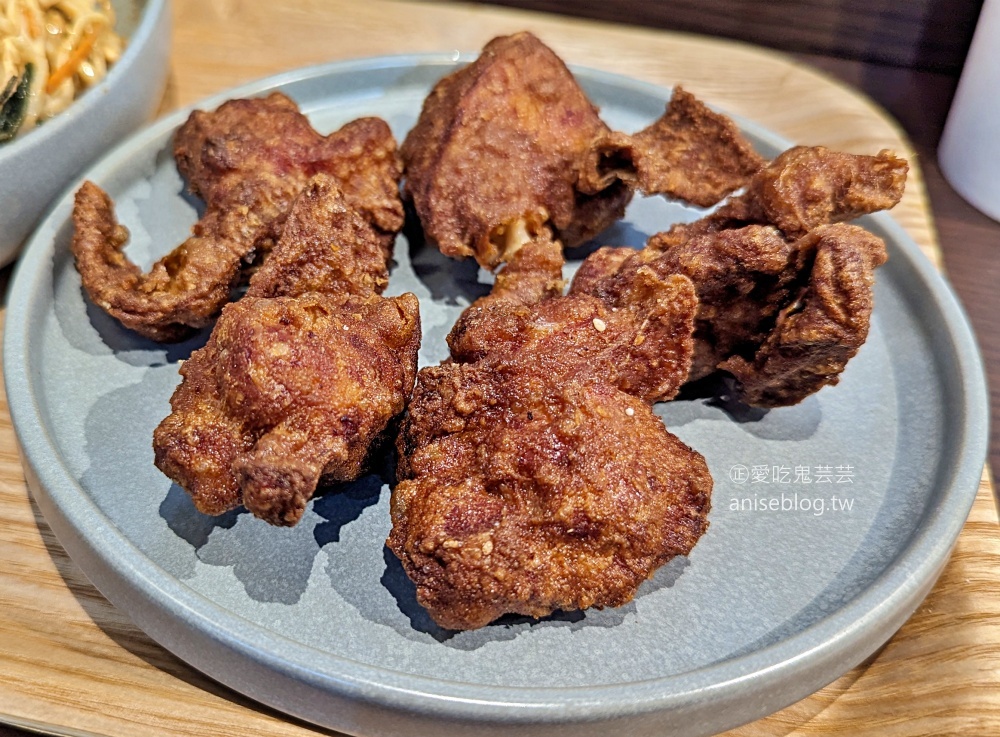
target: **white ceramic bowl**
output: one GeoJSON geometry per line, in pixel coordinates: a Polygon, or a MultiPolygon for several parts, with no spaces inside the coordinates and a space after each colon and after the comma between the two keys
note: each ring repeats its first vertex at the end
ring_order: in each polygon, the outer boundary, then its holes
{"type": "Polygon", "coordinates": [[[168,72],[171,25],[168,0],[112,0],[117,16],[117,29],[126,39],[126,47],[122,56],[102,80],[61,113],[40,126],[0,148],[0,267],[13,261],[25,240],[55,198],[78,173],[113,144],[151,118],[160,104],[168,72]]]}

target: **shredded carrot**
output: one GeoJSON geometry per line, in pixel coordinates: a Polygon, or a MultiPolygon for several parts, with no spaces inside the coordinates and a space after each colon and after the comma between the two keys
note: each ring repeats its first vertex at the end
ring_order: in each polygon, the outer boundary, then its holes
{"type": "Polygon", "coordinates": [[[89,54],[97,39],[97,34],[92,30],[88,30],[77,47],[70,55],[66,62],[53,72],[49,77],[45,87],[46,94],[51,94],[67,79],[71,77],[89,54]]]}

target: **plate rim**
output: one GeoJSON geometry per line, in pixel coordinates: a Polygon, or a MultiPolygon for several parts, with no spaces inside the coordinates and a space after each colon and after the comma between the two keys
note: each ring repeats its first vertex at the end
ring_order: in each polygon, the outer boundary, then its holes
{"type": "MultiPolygon", "coordinates": [[[[104,582],[97,587],[155,640],[178,655],[162,632],[149,632],[150,618],[134,611],[141,605],[122,596],[121,588],[156,592],[159,611],[234,654],[329,695],[365,702],[377,708],[474,723],[555,723],[617,719],[625,712],[635,715],[679,709],[763,693],[810,662],[834,659],[866,642],[877,647],[913,612],[946,562],[974,501],[987,454],[988,403],[983,364],[968,319],[950,287],[905,230],[887,212],[871,216],[913,270],[947,332],[958,371],[954,381],[961,390],[962,435],[938,506],[924,510],[924,521],[901,552],[872,583],[842,607],[791,636],[753,652],[682,673],[621,684],[550,687],[508,687],[433,678],[375,666],[313,648],[265,628],[216,603],[167,573],[116,529],[64,466],[36,411],[28,368],[28,316],[35,280],[50,277],[55,243],[51,237],[65,221],[72,195],[84,179],[111,168],[116,160],[180,125],[192,109],[213,108],[229,98],[258,95],[311,79],[392,68],[411,69],[416,66],[455,67],[478,54],[439,53],[377,56],[325,63],[284,72],[228,89],[179,109],[142,129],[102,155],[57,198],[27,244],[15,268],[8,291],[3,347],[3,370],[11,418],[26,472],[38,482],[31,487],[57,537],[74,559],[88,563],[87,576],[104,582]],[[115,556],[124,544],[131,554],[126,561],[115,556]],[[89,525],[86,536],[79,532],[84,521],[89,525]],[[323,670],[309,664],[322,659],[323,670]]],[[[572,65],[574,75],[668,100],[672,89],[610,72],[572,65]]],[[[288,712],[286,707],[219,676],[190,653],[181,657],[195,668],[258,700],[288,712]]],[[[792,142],[735,114],[741,129],[780,148],[792,142]]]]}

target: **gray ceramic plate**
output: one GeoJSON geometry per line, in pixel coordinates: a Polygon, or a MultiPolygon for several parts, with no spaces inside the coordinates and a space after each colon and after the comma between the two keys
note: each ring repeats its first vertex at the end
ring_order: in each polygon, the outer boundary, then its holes
{"type": "MultiPolygon", "coordinates": [[[[31,240],[9,294],[4,364],[10,406],[31,489],[63,545],[104,594],[166,648],[232,688],[290,714],[349,733],[369,735],[517,734],[604,735],[617,726],[636,734],[706,735],[767,714],[814,691],[866,657],[896,630],[924,597],[945,562],[973,501],[985,457],[987,401],[977,349],[956,299],[906,234],[886,215],[865,222],[889,242],[890,262],[879,271],[871,337],[838,384],[792,408],[752,414],[702,398],[659,406],[669,428],[706,456],[716,481],[710,529],[688,559],[677,559],[657,573],[625,608],[555,616],[540,622],[511,618],[474,632],[454,633],[438,630],[416,603],[412,587],[383,543],[389,529],[388,490],[375,475],[321,496],[295,529],[274,529],[244,513],[207,519],[153,466],[150,438],[178,381],[177,365],[199,342],[165,347],[135,338],[86,301],[69,253],[71,199],[68,192],[31,240]]],[[[400,138],[408,131],[432,82],[455,67],[457,55],[371,59],[301,71],[244,87],[201,104],[212,109],[225,99],[280,88],[292,95],[324,132],[360,115],[383,115],[400,138]]],[[[197,203],[185,195],[170,152],[171,133],[187,114],[180,111],[121,145],[86,174],[110,191],[133,235],[130,254],[145,264],[183,239],[197,215],[197,203]]],[[[488,275],[399,238],[390,292],[414,291],[421,299],[425,336],[420,363],[435,363],[445,355],[444,336],[461,309],[488,288],[488,275]]],[[[580,70],[578,75],[612,127],[634,131],[659,115],[670,91],[599,72],[580,70]]],[[[599,239],[638,246],[653,232],[699,213],[658,200],[635,201],[626,220],[599,239]]],[[[764,154],[773,155],[786,143],[752,125],[744,127],[764,154]]]]}

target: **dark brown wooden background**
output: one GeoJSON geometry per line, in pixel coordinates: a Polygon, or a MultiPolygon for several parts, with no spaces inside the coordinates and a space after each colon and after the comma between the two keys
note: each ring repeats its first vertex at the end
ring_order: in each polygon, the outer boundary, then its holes
{"type": "Polygon", "coordinates": [[[496,4],[733,38],[788,51],[827,54],[837,57],[926,70],[956,72],[961,68],[983,0],[491,0],[496,4]]]}

